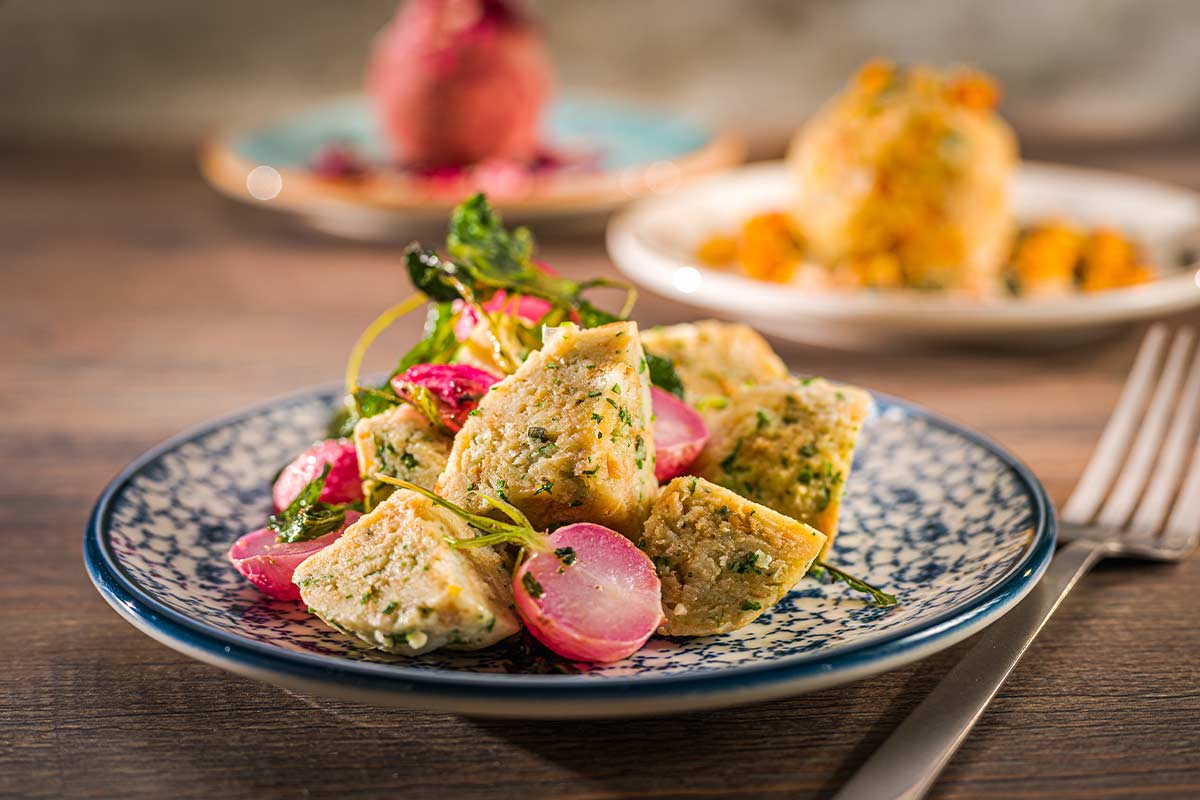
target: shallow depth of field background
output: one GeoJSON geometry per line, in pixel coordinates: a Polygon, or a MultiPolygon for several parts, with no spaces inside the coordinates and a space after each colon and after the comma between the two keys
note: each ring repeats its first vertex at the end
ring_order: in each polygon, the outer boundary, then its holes
{"type": "MultiPolygon", "coordinates": [[[[949,63],[973,62],[994,73],[1006,87],[1003,110],[1017,128],[1027,149],[1069,157],[1071,148],[1154,142],[1177,147],[1200,143],[1200,3],[1189,0],[622,0],[532,0],[525,5],[543,23],[564,88],[630,97],[745,133],[757,155],[778,152],[789,133],[864,60],[875,55],[949,63]]],[[[0,111],[0,142],[189,145],[217,126],[265,119],[358,87],[367,40],[393,14],[395,0],[208,0],[196,4],[139,0],[66,4],[41,0],[0,0],[0,72],[4,86],[0,111]]]]}

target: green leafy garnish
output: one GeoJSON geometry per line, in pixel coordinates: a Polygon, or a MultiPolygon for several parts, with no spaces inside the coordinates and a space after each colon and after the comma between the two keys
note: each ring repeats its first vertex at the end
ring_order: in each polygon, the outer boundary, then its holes
{"type": "Polygon", "coordinates": [[[427,315],[422,339],[403,356],[389,377],[388,381],[416,365],[430,363],[434,364],[447,363],[452,359],[459,346],[454,330],[458,315],[454,310],[451,302],[444,301],[435,304],[431,304],[427,315]]]}
{"type": "MultiPolygon", "coordinates": [[[[818,560],[814,563],[814,567],[820,568],[823,574],[827,574],[832,581],[844,583],[853,590],[869,594],[876,605],[884,607],[897,605],[898,601],[896,597],[864,581],[822,561],[818,560]]],[[[810,570],[814,575],[816,570],[810,570]]]]}
{"type": "Polygon", "coordinates": [[[277,533],[277,541],[287,543],[308,541],[340,528],[345,521],[346,506],[330,504],[319,500],[332,466],[327,463],[319,476],[308,483],[285,509],[269,518],[267,527],[277,533]]]}
{"type": "Polygon", "coordinates": [[[334,413],[328,427],[329,436],[339,438],[350,436],[357,421],[386,411],[402,402],[391,385],[391,380],[413,366],[424,363],[448,363],[454,355],[459,345],[454,333],[454,327],[457,317],[450,302],[430,303],[422,339],[408,351],[385,381],[377,387],[354,386],[347,396],[345,401],[334,413]]]}
{"type": "Polygon", "coordinates": [[[655,355],[648,352],[645,354],[652,384],[667,392],[680,398],[684,396],[683,384],[676,371],[671,359],[655,355]]]}

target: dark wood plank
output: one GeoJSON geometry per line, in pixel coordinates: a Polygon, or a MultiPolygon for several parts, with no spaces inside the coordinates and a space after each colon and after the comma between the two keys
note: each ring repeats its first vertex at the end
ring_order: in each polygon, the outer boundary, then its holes
{"type": "MultiPolygon", "coordinates": [[[[964,645],[894,673],[806,697],[678,718],[576,723],[503,722],[411,713],[301,696],[192,662],[141,635],[112,612],[87,582],[80,555],[81,530],[93,499],[118,468],[159,439],[220,413],[338,376],[347,348],[379,303],[353,289],[366,282],[391,295],[407,290],[394,248],[334,242],[213,197],[196,179],[186,158],[16,154],[0,160],[1,381],[0,448],[6,468],[0,486],[5,580],[0,581],[0,795],[19,797],[570,797],[817,797],[830,795],[957,659],[964,645]]],[[[1200,627],[1192,623],[1200,563],[1177,566],[1102,567],[1072,595],[1002,692],[936,789],[937,797],[1186,797],[1200,795],[1200,627]]],[[[885,358],[781,346],[795,368],[834,376],[911,398],[996,437],[1032,465],[1060,503],[1069,491],[1118,393],[1139,335],[1134,331],[1090,347],[1042,355],[936,352],[885,358]]],[[[547,258],[571,275],[610,270],[597,236],[548,240],[547,258]]],[[[687,308],[646,296],[639,316],[654,323],[687,319],[687,308]]],[[[389,336],[397,346],[415,332],[418,321],[406,320],[389,336]]],[[[386,365],[384,342],[373,365],[386,365]]]]}

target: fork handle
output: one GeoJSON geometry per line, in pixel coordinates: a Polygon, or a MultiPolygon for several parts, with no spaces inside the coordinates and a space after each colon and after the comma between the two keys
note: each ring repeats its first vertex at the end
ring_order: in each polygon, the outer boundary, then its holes
{"type": "Polygon", "coordinates": [[[1029,595],[998,621],[988,627],[968,653],[902,723],[838,793],[834,800],[916,800],[923,798],[1041,629],[1073,586],[1103,556],[1103,547],[1080,539],[1060,549],[1045,574],[1029,595]]]}

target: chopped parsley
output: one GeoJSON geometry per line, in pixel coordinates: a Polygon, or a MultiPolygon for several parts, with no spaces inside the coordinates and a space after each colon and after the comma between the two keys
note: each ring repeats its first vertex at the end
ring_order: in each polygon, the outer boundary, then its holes
{"type": "Polygon", "coordinates": [[[573,548],[569,547],[558,548],[554,551],[556,556],[564,566],[569,566],[576,562],[577,556],[573,548]]]}
{"type": "Polygon", "coordinates": [[[533,496],[543,493],[551,494],[554,485],[554,481],[545,481],[533,492],[533,496]]]}
{"type": "Polygon", "coordinates": [[[718,464],[725,473],[730,474],[746,471],[746,467],[737,464],[737,460],[744,442],[744,438],[739,438],[736,443],[733,450],[718,464]]]}
{"type": "Polygon", "coordinates": [[[536,578],[529,572],[525,572],[521,578],[521,583],[531,598],[536,600],[542,597],[545,593],[543,588],[536,578]]]}
{"type": "Polygon", "coordinates": [[[763,570],[759,567],[758,563],[760,556],[760,551],[755,550],[744,554],[730,564],[729,569],[734,572],[740,574],[763,574],[763,570]]]}
{"type": "Polygon", "coordinates": [[[742,602],[740,608],[744,611],[756,611],[762,609],[762,605],[754,600],[747,599],[742,602]]]}

